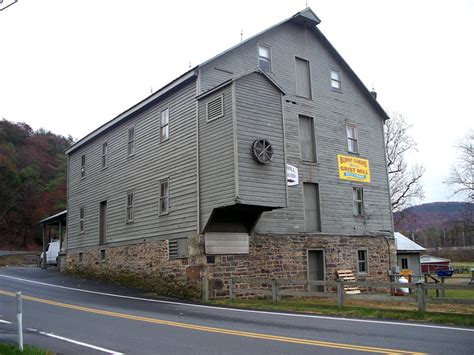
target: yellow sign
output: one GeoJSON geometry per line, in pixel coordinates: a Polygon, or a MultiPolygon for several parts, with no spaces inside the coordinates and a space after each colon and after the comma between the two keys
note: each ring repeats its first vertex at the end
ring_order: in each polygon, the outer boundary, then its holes
{"type": "Polygon", "coordinates": [[[370,183],[370,169],[368,160],[356,157],[342,155],[338,155],[339,175],[340,179],[361,182],[365,182],[370,183]]]}

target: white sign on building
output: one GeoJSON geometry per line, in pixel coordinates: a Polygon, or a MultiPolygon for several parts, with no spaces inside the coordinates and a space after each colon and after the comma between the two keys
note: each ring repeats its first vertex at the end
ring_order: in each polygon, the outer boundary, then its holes
{"type": "Polygon", "coordinates": [[[287,169],[287,182],[288,186],[294,186],[298,185],[299,182],[298,169],[294,166],[288,164],[286,165],[287,169]]]}

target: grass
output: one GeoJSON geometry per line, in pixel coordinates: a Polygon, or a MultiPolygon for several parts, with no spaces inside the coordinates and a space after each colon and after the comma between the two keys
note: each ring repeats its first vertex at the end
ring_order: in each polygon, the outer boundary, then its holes
{"type": "Polygon", "coordinates": [[[423,313],[413,310],[415,304],[401,304],[413,309],[389,309],[392,305],[387,302],[377,302],[363,301],[365,305],[360,305],[359,300],[347,300],[348,305],[341,309],[333,304],[328,304],[328,299],[304,299],[290,298],[288,299],[282,299],[278,304],[273,305],[271,300],[263,299],[247,299],[225,300],[216,300],[211,302],[215,304],[239,308],[247,308],[259,310],[284,311],[315,314],[363,318],[376,318],[413,321],[421,321],[466,326],[474,326],[474,320],[473,313],[461,313],[441,312],[433,311],[429,308],[430,311],[423,313]]]}
{"type": "Polygon", "coordinates": [[[33,347],[28,346],[24,346],[23,352],[21,352],[19,348],[15,345],[14,344],[0,343],[0,355],[49,355],[53,355],[54,353],[33,347]]]}

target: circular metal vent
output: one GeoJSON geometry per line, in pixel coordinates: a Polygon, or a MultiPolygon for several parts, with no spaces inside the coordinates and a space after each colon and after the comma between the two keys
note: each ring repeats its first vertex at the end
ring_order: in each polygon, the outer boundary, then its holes
{"type": "Polygon", "coordinates": [[[268,140],[264,139],[258,139],[253,142],[251,151],[254,158],[257,162],[262,164],[266,164],[271,162],[273,157],[273,150],[271,144],[268,140]]]}

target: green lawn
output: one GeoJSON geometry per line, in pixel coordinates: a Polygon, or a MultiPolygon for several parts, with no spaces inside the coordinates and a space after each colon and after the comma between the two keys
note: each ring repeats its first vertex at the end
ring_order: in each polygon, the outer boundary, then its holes
{"type": "Polygon", "coordinates": [[[53,355],[54,353],[36,348],[28,346],[24,346],[24,349],[22,353],[17,346],[13,344],[1,343],[0,344],[0,355],[53,355]]]}
{"type": "Polygon", "coordinates": [[[245,308],[261,310],[284,311],[330,315],[347,317],[373,318],[403,320],[418,320],[428,322],[449,324],[465,326],[474,326],[474,318],[472,314],[431,312],[422,313],[412,310],[404,310],[392,309],[388,306],[385,308],[365,306],[348,306],[341,309],[334,305],[323,304],[319,304],[313,299],[282,299],[278,304],[273,305],[271,300],[261,299],[238,299],[234,300],[220,300],[212,301],[212,303],[222,305],[239,308],[245,308]]]}

